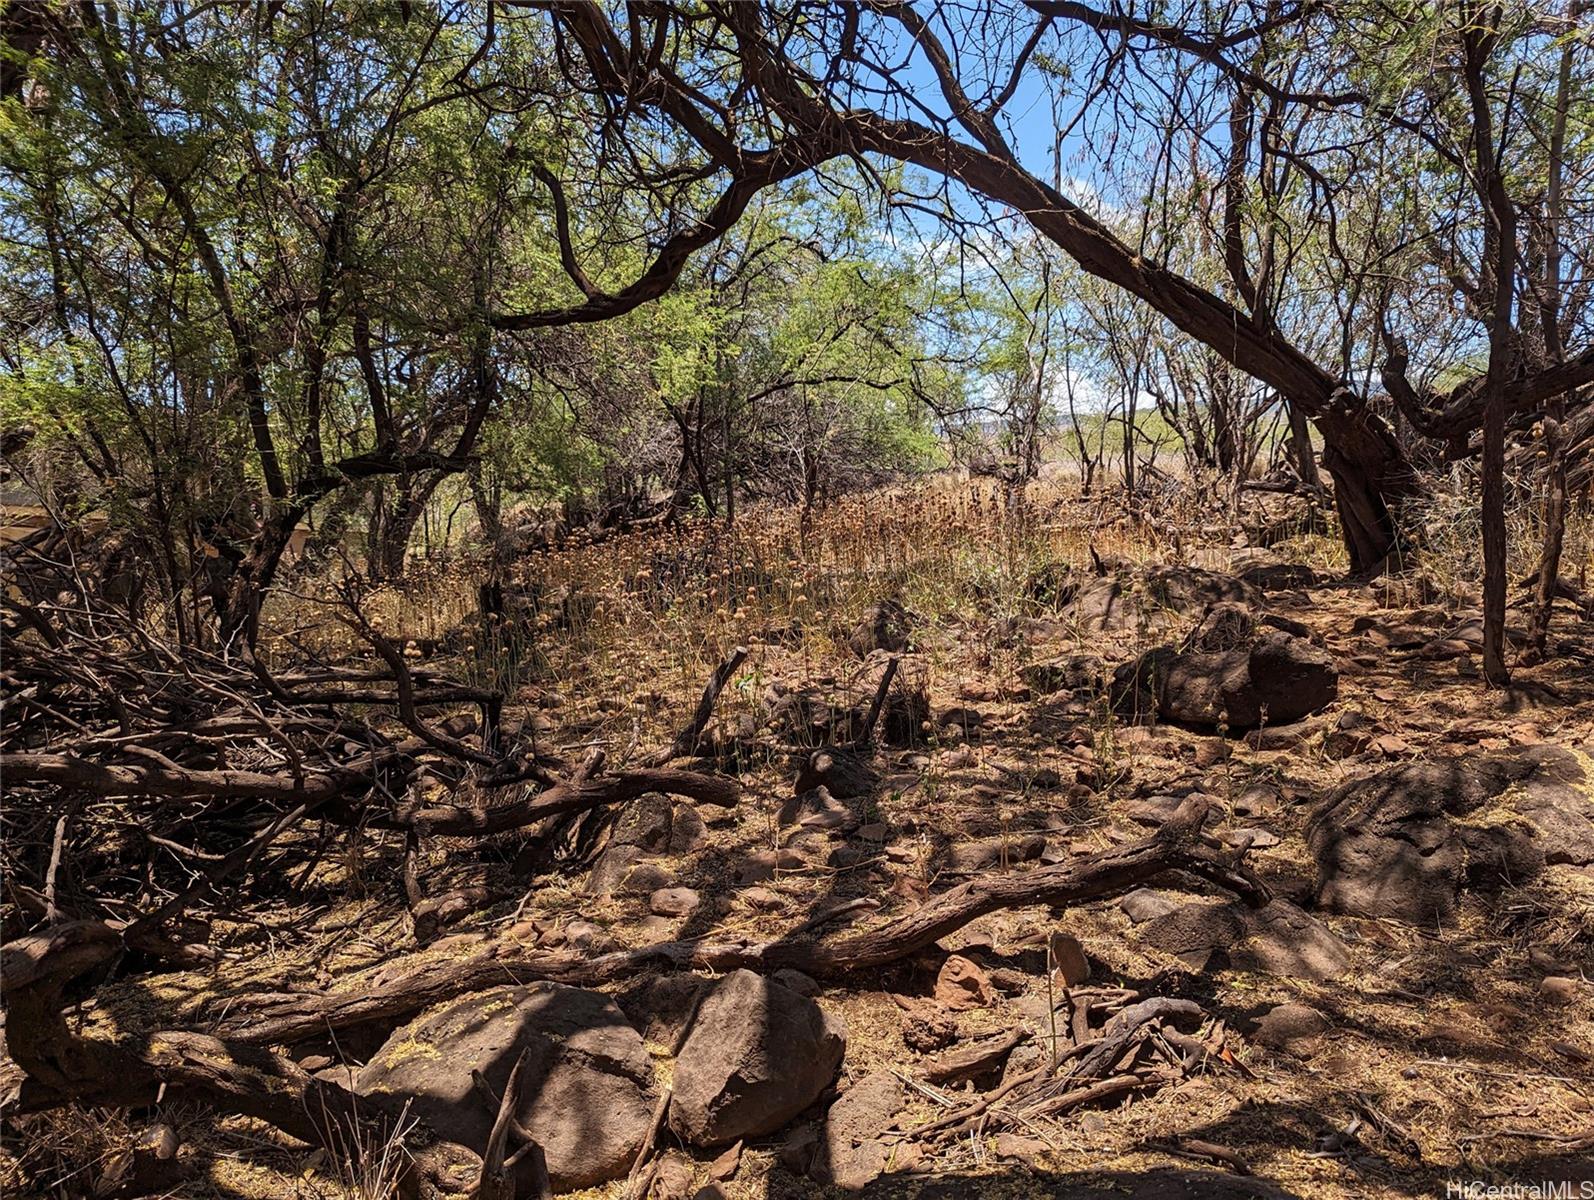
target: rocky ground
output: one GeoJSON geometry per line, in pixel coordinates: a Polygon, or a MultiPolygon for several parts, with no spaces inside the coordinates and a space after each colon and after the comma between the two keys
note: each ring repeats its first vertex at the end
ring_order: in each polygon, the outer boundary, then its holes
{"type": "MultiPolygon", "coordinates": [[[[936,607],[888,572],[859,572],[847,592],[810,601],[835,630],[823,641],[786,622],[732,627],[747,649],[710,722],[699,765],[738,774],[745,793],[732,810],[643,795],[603,822],[571,821],[541,840],[504,840],[465,855],[443,838],[429,849],[428,878],[484,888],[486,908],[465,907],[421,947],[392,882],[401,848],[372,838],[319,868],[322,892],[290,893],[212,934],[230,953],[215,969],[105,990],[82,1019],[125,1027],[224,1013],[228,990],[354,988],[418,964],[568,950],[596,956],[663,943],[787,944],[798,934],[913,933],[912,914],[977,893],[994,901],[885,963],[850,969],[685,971],[638,960],[595,989],[507,977],[403,1022],[295,1044],[300,1064],[375,1096],[402,1097],[433,1131],[479,1150],[491,1140],[505,1091],[515,1102],[503,1145],[539,1144],[553,1191],[659,1197],[911,1196],[1411,1196],[1443,1194],[1446,1181],[1594,1180],[1594,629],[1570,610],[1558,618],[1550,657],[1500,693],[1480,685],[1478,619],[1425,572],[1355,584],[1283,550],[1222,548],[1025,566],[1019,603],[936,607]],[[1266,892],[1213,871],[1169,870],[1076,905],[1033,902],[1077,863],[1156,844],[1159,832],[1252,872],[1266,892]]],[[[677,727],[707,671],[691,676],[636,628],[620,652],[573,636],[514,706],[525,732],[576,757],[593,744],[621,756],[651,729],[677,727]]],[[[297,1149],[248,1120],[174,1111],[164,1119],[181,1145],[172,1195],[341,1195],[361,1183],[323,1152],[297,1149]]],[[[110,1146],[77,1182],[113,1195],[141,1159],[110,1146]]],[[[533,1152],[516,1164],[523,1195],[542,1178],[533,1152]]],[[[682,660],[714,660],[724,645],[708,638],[682,660]]]]}

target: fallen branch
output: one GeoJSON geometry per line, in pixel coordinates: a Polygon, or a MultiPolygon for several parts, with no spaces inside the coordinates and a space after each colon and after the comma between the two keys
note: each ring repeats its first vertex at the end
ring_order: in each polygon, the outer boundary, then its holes
{"type": "MultiPolygon", "coordinates": [[[[493,806],[433,805],[403,809],[392,819],[396,827],[412,826],[423,833],[457,836],[480,836],[520,828],[548,817],[610,804],[621,804],[651,791],[677,795],[723,808],[735,807],[740,795],[740,785],[727,777],[660,768],[631,771],[621,775],[561,782],[524,799],[493,806]]],[[[374,818],[371,824],[382,824],[382,818],[374,818]]]]}
{"type": "Polygon", "coordinates": [[[987,1074],[1003,1064],[1011,1052],[1030,1038],[1028,1030],[1018,1029],[1007,1034],[979,1041],[941,1056],[926,1066],[925,1077],[930,1083],[941,1084],[987,1074]]]}
{"type": "Polygon", "coordinates": [[[519,1104],[522,1079],[527,1060],[531,1052],[529,1047],[522,1049],[511,1070],[486,1145],[475,1195],[477,1200],[515,1200],[516,1192],[511,1163],[508,1158],[508,1139],[519,1104]]]}
{"type": "Polygon", "coordinates": [[[900,661],[898,656],[893,655],[888,661],[856,741],[857,746],[867,746],[870,742],[900,661]]]}
{"type": "Polygon", "coordinates": [[[1232,858],[1204,847],[1195,836],[1206,802],[1194,796],[1155,834],[1142,840],[1033,871],[971,880],[876,928],[829,940],[789,935],[770,942],[668,942],[591,957],[561,952],[509,952],[495,945],[476,958],[392,964],[349,978],[339,991],[272,997],[254,1006],[234,997],[219,1031],[252,1043],[285,1043],[370,1022],[402,1019],[441,1000],[507,983],[541,979],[581,986],[600,985],[652,970],[701,970],[722,972],[744,967],[765,972],[790,967],[820,979],[878,968],[907,957],[978,918],[998,910],[1035,905],[1063,906],[1125,893],[1171,870],[1189,871],[1236,892],[1249,902],[1261,906],[1270,898],[1266,887],[1232,858]]]}

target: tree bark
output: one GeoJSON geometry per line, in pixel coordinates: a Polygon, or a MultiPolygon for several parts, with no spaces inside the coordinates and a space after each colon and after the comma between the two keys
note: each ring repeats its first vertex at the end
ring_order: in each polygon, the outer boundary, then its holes
{"type": "Polygon", "coordinates": [[[1485,66],[1496,45],[1501,11],[1498,5],[1472,5],[1467,10],[1468,25],[1462,34],[1465,82],[1470,104],[1477,191],[1484,208],[1484,278],[1493,284],[1486,321],[1489,337],[1489,362],[1484,384],[1484,416],[1482,434],[1483,674],[1490,687],[1506,687],[1510,681],[1505,642],[1507,545],[1504,511],[1505,438],[1508,402],[1507,383],[1516,361],[1513,314],[1517,266],[1516,213],[1506,189],[1496,149],[1493,118],[1484,83],[1485,66]]]}

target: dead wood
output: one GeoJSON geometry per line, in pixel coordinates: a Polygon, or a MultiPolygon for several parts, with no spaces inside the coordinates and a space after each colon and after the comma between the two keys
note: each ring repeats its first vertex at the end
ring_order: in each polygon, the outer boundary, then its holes
{"type": "MultiPolygon", "coordinates": [[[[85,975],[95,972],[120,952],[120,935],[103,922],[79,921],[12,942],[0,952],[0,995],[6,1004],[8,1049],[35,1089],[35,1107],[45,1106],[36,1093],[41,1090],[56,1101],[119,1105],[150,1103],[158,1091],[194,1095],[223,1110],[256,1117],[300,1140],[339,1152],[380,1144],[397,1125],[397,1114],[387,1111],[380,1098],[356,1098],[340,1085],[310,1076],[291,1059],[272,1050],[187,1031],[160,1031],[113,1040],[83,1038],[64,1018],[65,991],[85,975]]],[[[415,1160],[422,1175],[443,1171],[445,1165],[421,1152],[415,1160]]]]}
{"type": "Polygon", "coordinates": [[[925,1079],[934,1084],[942,1084],[986,1074],[1000,1067],[1015,1048],[1029,1040],[1030,1036],[1028,1030],[1018,1029],[1007,1034],[982,1040],[942,1055],[927,1065],[924,1074],[925,1079]]]}
{"type": "Polygon", "coordinates": [[[1129,1006],[1110,1019],[1102,1029],[1100,1045],[1080,1062],[1076,1074],[1082,1077],[1091,1077],[1102,1074],[1118,1057],[1148,1022],[1179,1017],[1201,1017],[1202,1008],[1195,1001],[1156,997],[1129,1006]]]}
{"type": "MultiPolygon", "coordinates": [[[[735,807],[741,787],[731,778],[664,768],[653,768],[593,779],[557,783],[543,792],[504,804],[490,806],[434,805],[401,809],[390,819],[389,827],[413,826],[424,833],[457,836],[481,836],[520,828],[549,817],[605,805],[624,803],[650,791],[676,795],[720,807],[735,807]]],[[[384,823],[380,816],[371,823],[384,823]]]]}
{"type": "Polygon", "coordinates": [[[1166,1142],[1147,1142],[1147,1147],[1182,1157],[1200,1160],[1207,1160],[1221,1164],[1237,1175],[1248,1176],[1253,1173],[1248,1163],[1236,1152],[1226,1147],[1203,1140],[1179,1135],[1175,1135],[1166,1142]]]}
{"type": "Polygon", "coordinates": [[[526,1062],[531,1052],[529,1047],[522,1049],[512,1068],[487,1141],[475,1195],[477,1200],[516,1200],[516,1190],[511,1163],[508,1159],[508,1141],[520,1100],[521,1084],[526,1062]]]}
{"type": "Polygon", "coordinates": [[[1021,1116],[1031,1119],[1044,1116],[1054,1117],[1083,1106],[1121,1098],[1141,1090],[1154,1090],[1176,1080],[1179,1076],[1168,1072],[1155,1072],[1147,1075],[1121,1074],[1064,1092],[1021,1110],[1021,1116]]]}
{"type": "Polygon", "coordinates": [[[704,689],[691,719],[670,744],[644,757],[640,763],[645,767],[661,766],[675,758],[686,757],[696,753],[703,731],[711,718],[719,696],[748,654],[747,646],[737,646],[716,669],[704,689]]]}
{"type": "Polygon", "coordinates": [[[866,746],[871,742],[874,731],[899,665],[899,656],[893,655],[888,661],[869,708],[855,744],[860,747],[866,746]]]}
{"type": "Polygon", "coordinates": [[[1195,796],[1152,837],[1033,871],[973,879],[878,927],[830,939],[786,936],[769,942],[669,942],[590,957],[566,952],[505,952],[496,945],[473,959],[395,963],[349,978],[338,992],[270,997],[257,1004],[235,999],[219,1027],[224,1034],[252,1043],[285,1043],[366,1023],[403,1019],[434,1003],[511,981],[546,980],[581,986],[601,985],[650,970],[708,970],[722,972],[744,967],[766,972],[789,967],[821,979],[898,962],[981,916],[1003,909],[1045,904],[1057,907],[1122,894],[1168,871],[1187,871],[1230,889],[1254,905],[1267,903],[1268,889],[1241,865],[1201,844],[1196,834],[1206,801],[1195,796]]]}

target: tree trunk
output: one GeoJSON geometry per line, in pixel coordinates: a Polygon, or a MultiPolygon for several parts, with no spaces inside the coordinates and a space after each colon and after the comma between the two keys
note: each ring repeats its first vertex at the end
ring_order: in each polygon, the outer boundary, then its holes
{"type": "Polygon", "coordinates": [[[1517,267],[1516,213],[1508,194],[1496,146],[1492,112],[1484,81],[1486,63],[1497,47],[1499,10],[1493,9],[1488,20],[1480,10],[1463,35],[1465,81],[1470,103],[1477,190],[1484,207],[1484,278],[1492,282],[1491,308],[1483,317],[1489,333],[1489,359],[1485,381],[1482,437],[1483,673],[1488,685],[1501,688],[1509,684],[1505,645],[1507,543],[1504,512],[1505,431],[1507,415],[1507,385],[1516,361],[1513,313],[1517,267]]]}
{"type": "Polygon", "coordinates": [[[1289,423],[1291,446],[1296,471],[1303,485],[1312,493],[1321,497],[1324,490],[1311,443],[1310,431],[1305,414],[1295,405],[1285,400],[1285,407],[1289,423]]]}
{"type": "Polygon", "coordinates": [[[1400,447],[1386,425],[1349,396],[1343,404],[1337,403],[1315,421],[1325,438],[1323,464],[1333,480],[1335,500],[1344,541],[1354,573],[1365,574],[1380,570],[1397,549],[1395,527],[1388,500],[1414,491],[1414,479],[1400,447]]]}
{"type": "MultiPolygon", "coordinates": [[[[1555,398],[1543,426],[1547,456],[1543,513],[1544,539],[1529,626],[1529,653],[1536,658],[1544,657],[1561,563],[1567,504],[1567,445],[1564,396],[1555,398]]],[[[1566,39],[1559,66],[1556,106],[1551,130],[1544,224],[1544,265],[1540,296],[1540,317],[1547,355],[1558,361],[1565,358],[1560,326],[1562,193],[1564,184],[1564,147],[1569,108],[1575,38],[1566,39]]],[[[1578,0],[1568,0],[1568,18],[1576,20],[1578,0]]]]}

